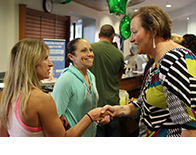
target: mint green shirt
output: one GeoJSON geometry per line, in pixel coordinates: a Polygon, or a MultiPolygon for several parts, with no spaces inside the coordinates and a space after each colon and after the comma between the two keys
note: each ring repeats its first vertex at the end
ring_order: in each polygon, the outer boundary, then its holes
{"type": "MultiPolygon", "coordinates": [[[[60,77],[59,77],[55,83],[52,95],[57,107],[57,111],[59,116],[64,115],[65,119],[67,120],[71,127],[73,127],[83,118],[86,113],[93,109],[97,106],[98,97],[98,93],[96,88],[95,77],[88,69],[87,72],[91,87],[90,91],[89,88],[81,73],[72,65],[70,65],[69,68],[65,68],[63,72],[60,77]]],[[[95,122],[91,123],[91,124],[83,135],[85,137],[94,137],[96,134],[96,128],[97,124],[98,123],[95,122]]]]}

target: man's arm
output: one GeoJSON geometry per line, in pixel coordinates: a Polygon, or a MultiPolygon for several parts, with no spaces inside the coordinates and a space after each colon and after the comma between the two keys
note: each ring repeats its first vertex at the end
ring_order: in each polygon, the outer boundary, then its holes
{"type": "Polygon", "coordinates": [[[117,74],[117,78],[119,82],[120,81],[122,77],[123,73],[124,72],[120,72],[117,74]]]}

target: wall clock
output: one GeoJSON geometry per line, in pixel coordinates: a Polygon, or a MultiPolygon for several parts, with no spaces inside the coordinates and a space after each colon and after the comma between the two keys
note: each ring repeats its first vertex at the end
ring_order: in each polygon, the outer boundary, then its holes
{"type": "Polygon", "coordinates": [[[49,12],[50,13],[52,11],[53,7],[53,1],[51,0],[43,0],[43,8],[45,12],[49,12]]]}

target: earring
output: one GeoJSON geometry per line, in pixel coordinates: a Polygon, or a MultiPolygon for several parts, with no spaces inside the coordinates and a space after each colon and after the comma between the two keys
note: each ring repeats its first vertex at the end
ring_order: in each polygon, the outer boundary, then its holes
{"type": "Polygon", "coordinates": [[[155,49],[156,48],[154,36],[153,38],[153,49],[155,49]]]}

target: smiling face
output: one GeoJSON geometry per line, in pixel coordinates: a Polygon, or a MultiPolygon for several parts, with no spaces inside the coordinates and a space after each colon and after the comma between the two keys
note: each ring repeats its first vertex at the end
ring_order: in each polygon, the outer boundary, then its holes
{"type": "Polygon", "coordinates": [[[73,64],[76,68],[80,70],[87,69],[93,65],[94,56],[92,48],[89,42],[84,39],[80,39],[75,46],[76,46],[76,49],[74,53],[75,53],[74,55],[70,53],[68,55],[69,59],[71,59],[73,63],[73,64]]]}
{"type": "Polygon", "coordinates": [[[39,80],[45,79],[49,78],[50,72],[50,67],[54,66],[53,65],[53,64],[49,58],[49,56],[48,52],[45,52],[44,58],[45,59],[41,61],[36,67],[36,69],[39,80]]]}
{"type": "Polygon", "coordinates": [[[152,40],[153,40],[151,32],[146,30],[141,26],[141,22],[139,17],[137,16],[133,18],[131,22],[131,33],[132,31],[130,42],[135,43],[133,44],[137,45],[137,50],[138,54],[148,54],[150,53],[148,52],[153,50],[152,45],[153,45],[152,40]]]}

